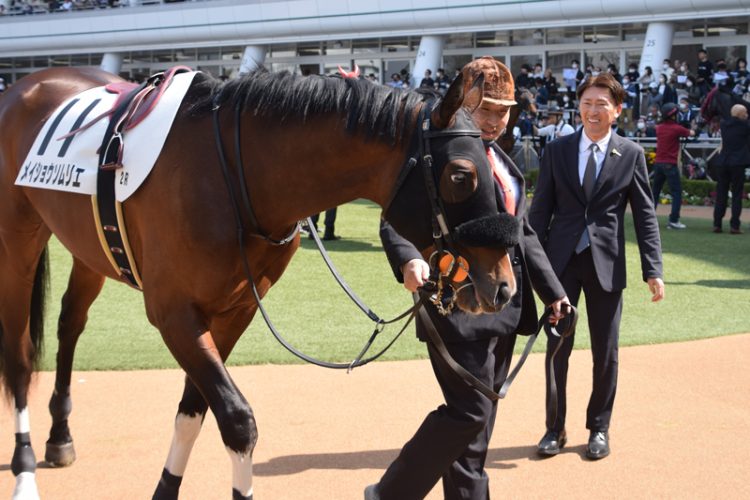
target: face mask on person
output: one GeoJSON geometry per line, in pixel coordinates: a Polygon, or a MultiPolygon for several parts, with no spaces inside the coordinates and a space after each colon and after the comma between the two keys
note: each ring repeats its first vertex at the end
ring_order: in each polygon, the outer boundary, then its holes
{"type": "Polygon", "coordinates": [[[601,73],[597,71],[592,71],[592,76],[594,76],[594,77],[599,75],[601,73]]]}
{"type": "Polygon", "coordinates": [[[637,124],[637,128],[640,130],[644,130],[646,127],[646,126],[645,122],[639,121],[637,124]]]}
{"type": "Polygon", "coordinates": [[[629,73],[636,73],[637,71],[637,69],[633,67],[632,67],[630,68],[629,69],[629,73]]]}
{"type": "Polygon", "coordinates": [[[688,109],[688,105],[685,103],[680,103],[679,106],[680,110],[685,111],[688,109]]]}
{"type": "Polygon", "coordinates": [[[663,68],[664,70],[668,70],[670,68],[669,64],[665,64],[667,63],[663,64],[663,68]]]}
{"type": "Polygon", "coordinates": [[[570,99],[569,98],[568,96],[564,96],[563,98],[563,102],[568,103],[570,99]]]}
{"type": "Polygon", "coordinates": [[[685,84],[687,88],[688,88],[692,87],[693,83],[692,82],[688,80],[685,84]]]}
{"type": "Polygon", "coordinates": [[[687,71],[687,67],[683,65],[683,66],[680,67],[680,71],[685,72],[687,71]]]}
{"type": "Polygon", "coordinates": [[[628,78],[623,78],[622,82],[623,86],[629,85],[630,82],[628,78]]]}
{"type": "Polygon", "coordinates": [[[577,69],[578,67],[578,65],[576,64],[572,64],[572,69],[577,69]]]}

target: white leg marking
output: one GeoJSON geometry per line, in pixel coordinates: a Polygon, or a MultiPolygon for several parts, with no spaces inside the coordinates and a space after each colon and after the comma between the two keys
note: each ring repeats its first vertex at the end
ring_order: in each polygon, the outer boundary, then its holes
{"type": "Polygon", "coordinates": [[[190,416],[184,414],[178,413],[175,420],[175,428],[173,438],[165,467],[170,473],[181,478],[184,474],[192,448],[200,432],[202,423],[202,415],[190,416]]]}
{"type": "Polygon", "coordinates": [[[15,410],[15,433],[30,433],[30,424],[28,408],[26,407],[19,410],[17,407],[15,410]]]}
{"type": "Polygon", "coordinates": [[[16,485],[13,493],[12,500],[39,500],[39,495],[35,479],[35,474],[32,472],[21,472],[16,478],[16,485]]]}
{"type": "Polygon", "coordinates": [[[252,482],[252,457],[250,453],[239,453],[227,448],[232,464],[233,488],[245,497],[249,497],[253,493],[252,482]]]}

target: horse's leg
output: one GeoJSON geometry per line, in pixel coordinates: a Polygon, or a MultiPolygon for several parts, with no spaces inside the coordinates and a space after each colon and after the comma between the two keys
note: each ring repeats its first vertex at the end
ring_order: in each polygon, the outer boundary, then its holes
{"type": "MultiPolygon", "coordinates": [[[[180,312],[174,311],[167,315],[167,322],[160,329],[168,347],[189,378],[186,385],[175,422],[175,433],[165,467],[153,498],[159,500],[176,499],[190,452],[199,432],[208,405],[215,415],[222,438],[232,460],[233,472],[233,496],[235,500],[252,498],[252,454],[258,435],[252,410],[228,373],[223,362],[244,328],[233,334],[229,343],[226,336],[213,334],[203,323],[199,315],[193,309],[180,312]],[[179,332],[200,332],[185,337],[179,332]]],[[[245,326],[249,323],[249,315],[244,322],[245,326]]],[[[253,314],[245,310],[244,315],[253,314]]]]}
{"type": "Polygon", "coordinates": [[[8,392],[13,395],[15,406],[15,448],[11,463],[11,470],[16,478],[13,500],[39,499],[35,478],[36,458],[31,446],[28,402],[27,398],[32,375],[41,347],[43,335],[43,316],[47,274],[47,254],[44,246],[50,234],[42,229],[26,239],[12,233],[10,238],[2,238],[0,248],[0,355],[1,377],[8,392]]]}
{"type": "Polygon", "coordinates": [[[183,395],[178,407],[178,411],[175,420],[173,437],[168,456],[157,488],[153,496],[153,500],[169,500],[178,498],[179,488],[187,465],[188,459],[201,428],[208,406],[205,400],[193,383],[186,376],[183,395]]]}
{"type": "Polygon", "coordinates": [[[55,385],[49,404],[49,410],[52,417],[52,422],[49,439],[46,444],[45,461],[54,466],[67,466],[75,461],[76,455],[68,424],[68,418],[72,408],[70,393],[71,375],[76,344],[86,324],[88,310],[102,289],[105,278],[74,258],[67,289],[62,299],[62,306],[59,318],[57,335],[59,340],[55,385]]]}

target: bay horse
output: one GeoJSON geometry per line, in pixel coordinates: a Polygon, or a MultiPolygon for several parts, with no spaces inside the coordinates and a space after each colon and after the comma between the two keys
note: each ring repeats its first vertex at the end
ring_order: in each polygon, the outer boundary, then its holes
{"type": "MultiPolygon", "coordinates": [[[[173,440],[153,498],[176,499],[189,456],[209,407],[214,414],[232,465],[232,499],[252,499],[252,455],[258,436],[252,409],[223,364],[258,309],[248,274],[262,297],[280,277],[301,242],[292,229],[307,215],[363,197],[383,206],[383,218],[427,255],[442,241],[453,241],[450,250],[466,259],[470,285],[458,291],[457,307],[476,313],[500,311],[516,290],[506,241],[495,233],[518,231],[503,221],[484,149],[469,112],[481,101],[481,76],[464,96],[462,79],[455,81],[442,99],[415,91],[404,91],[359,80],[258,71],[225,83],[206,75],[196,74],[151,173],[139,190],[122,204],[127,234],[140,275],[146,314],[187,376],[174,424],[173,440]],[[239,210],[238,193],[244,195],[248,210],[239,210]]],[[[48,240],[53,233],[73,256],[73,265],[58,324],[57,378],[50,406],[53,421],[46,457],[53,464],[64,465],[74,458],[67,420],[71,410],[70,383],[74,346],[86,323],[87,311],[101,290],[105,277],[124,282],[102,250],[90,196],[14,185],[23,161],[45,121],[65,100],[85,90],[121,80],[116,76],[91,68],[58,68],[40,71],[22,79],[0,97],[0,121],[3,125],[0,153],[0,369],[3,391],[14,403],[16,442],[11,469],[16,478],[14,499],[39,498],[35,479],[36,459],[31,445],[27,401],[30,382],[42,347],[48,240]]]]}

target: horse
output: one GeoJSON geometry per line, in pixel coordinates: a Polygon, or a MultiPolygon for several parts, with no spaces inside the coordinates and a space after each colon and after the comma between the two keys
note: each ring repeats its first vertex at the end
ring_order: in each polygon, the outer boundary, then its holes
{"type": "MultiPolygon", "coordinates": [[[[469,112],[482,100],[481,76],[465,94],[461,78],[453,83],[443,98],[417,91],[404,91],[356,79],[272,73],[262,69],[225,83],[201,72],[194,77],[153,168],[141,187],[121,205],[128,242],[138,271],[146,314],[186,376],[174,423],[173,438],[153,499],[177,499],[188,459],[208,409],[212,410],[232,464],[232,498],[253,498],[252,454],[259,437],[252,409],[223,364],[259,307],[252,289],[262,298],[284,271],[300,243],[297,222],[308,215],[363,197],[382,206],[384,219],[428,256],[437,247],[461,257],[468,266],[467,283],[456,291],[456,306],[475,313],[500,311],[516,289],[507,248],[513,244],[506,236],[519,230],[500,211],[488,161],[469,112]]],[[[90,308],[107,278],[128,282],[104,252],[90,195],[15,185],[23,160],[48,117],[66,100],[86,90],[121,81],[117,76],[92,68],[58,68],[39,71],[20,80],[0,98],[0,121],[3,125],[0,155],[0,372],[4,394],[15,406],[16,444],[11,466],[15,479],[14,499],[38,498],[35,455],[31,445],[27,401],[30,382],[42,348],[48,241],[53,233],[74,257],[59,319],[56,383],[50,403],[52,426],[45,456],[51,464],[66,465],[75,458],[67,420],[71,411],[70,382],[74,349],[90,308]]]]}

